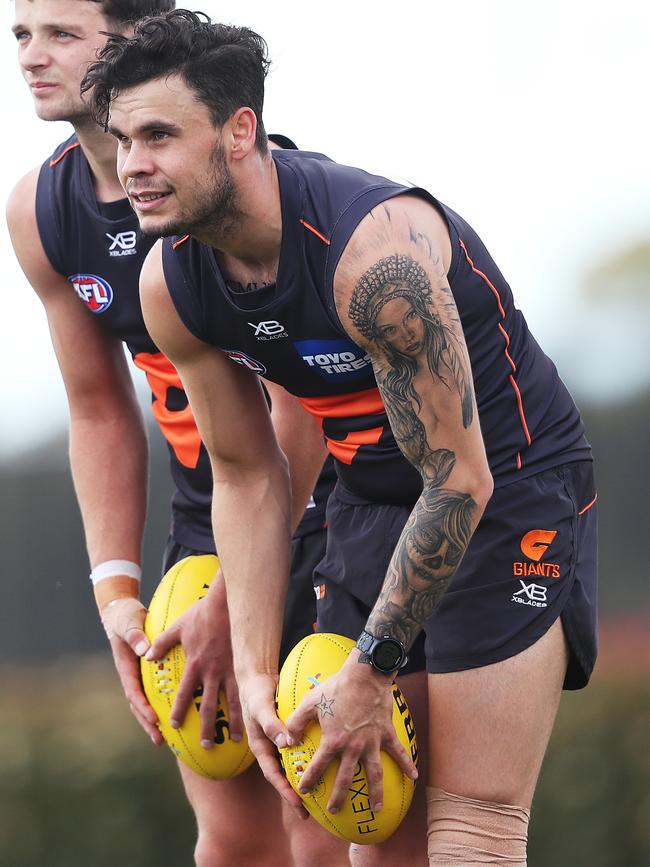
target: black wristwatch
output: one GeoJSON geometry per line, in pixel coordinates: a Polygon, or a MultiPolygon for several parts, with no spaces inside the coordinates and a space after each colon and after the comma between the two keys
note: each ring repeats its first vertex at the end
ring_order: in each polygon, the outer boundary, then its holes
{"type": "Polygon", "coordinates": [[[375,670],[390,677],[407,663],[408,657],[405,649],[401,642],[396,639],[386,636],[378,638],[363,630],[355,646],[362,652],[359,661],[370,664],[375,670]]]}

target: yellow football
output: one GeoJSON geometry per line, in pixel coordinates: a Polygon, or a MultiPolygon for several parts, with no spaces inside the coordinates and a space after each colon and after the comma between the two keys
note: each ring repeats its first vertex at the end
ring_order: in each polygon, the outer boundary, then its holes
{"type": "MultiPolygon", "coordinates": [[[[320,724],[313,720],[306,729],[301,743],[280,750],[284,772],[293,789],[299,793],[307,810],[324,827],[340,838],[358,844],[381,843],[394,833],[404,817],[412,800],[415,782],[404,774],[393,758],[383,751],[381,755],[384,791],[383,808],[377,814],[371,809],[367,781],[363,764],[358,763],[352,784],[339,812],[333,815],[326,810],[339,764],[338,759],[331,763],[310,793],[304,795],[298,791],[299,781],[320,743],[320,724]]],[[[300,703],[304,695],[340,669],[355,644],[351,639],[330,633],[315,633],[301,640],[288,656],[281,670],[277,692],[277,710],[280,720],[285,721],[300,703]]],[[[413,759],[417,762],[417,745],[414,725],[406,702],[398,686],[393,684],[393,724],[399,739],[413,759]]]]}
{"type": "MultiPolygon", "coordinates": [[[[158,716],[160,730],[167,744],[176,757],[198,774],[213,779],[227,779],[237,776],[252,764],[255,758],[249,748],[245,733],[239,742],[231,741],[227,702],[224,693],[220,691],[214,731],[214,745],[209,751],[200,746],[200,712],[202,689],[197,690],[181,727],[177,729],[172,728],[169,722],[171,710],[184,668],[185,656],[182,645],[175,645],[163,660],[149,662],[141,659],[141,671],[145,695],[158,716]]],[[[218,570],[218,558],[213,555],[190,556],[176,563],[163,577],[151,601],[145,621],[144,630],[150,642],[168,627],[194,603],[205,595],[218,570]]]]}

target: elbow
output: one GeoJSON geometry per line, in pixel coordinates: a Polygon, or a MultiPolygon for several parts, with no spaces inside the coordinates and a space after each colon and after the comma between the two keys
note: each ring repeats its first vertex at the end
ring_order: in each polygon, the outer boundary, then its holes
{"type": "Polygon", "coordinates": [[[478,511],[482,515],[493,494],[494,488],[494,480],[487,464],[473,475],[470,493],[478,511]]]}

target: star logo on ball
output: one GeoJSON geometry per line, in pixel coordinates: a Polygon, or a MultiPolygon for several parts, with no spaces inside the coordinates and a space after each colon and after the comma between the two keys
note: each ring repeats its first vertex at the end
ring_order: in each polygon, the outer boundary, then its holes
{"type": "Polygon", "coordinates": [[[319,710],[322,716],[329,715],[334,716],[332,706],[335,699],[327,700],[323,693],[320,700],[316,706],[319,710]]]}

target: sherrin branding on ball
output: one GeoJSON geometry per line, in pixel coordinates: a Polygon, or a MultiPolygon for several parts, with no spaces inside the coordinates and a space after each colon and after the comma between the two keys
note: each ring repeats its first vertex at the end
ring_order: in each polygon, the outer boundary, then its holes
{"type": "MultiPolygon", "coordinates": [[[[224,693],[220,692],[215,722],[214,745],[209,751],[200,746],[200,720],[201,692],[197,691],[180,728],[174,730],[169,723],[171,710],[184,668],[185,655],[181,645],[175,645],[163,660],[149,662],[141,658],[141,671],[145,695],[158,716],[160,730],[166,743],[177,758],[198,774],[213,779],[226,779],[238,776],[255,761],[244,732],[241,742],[231,741],[227,703],[224,693]]],[[[205,595],[218,570],[218,558],[213,555],[190,556],[176,563],[163,577],[150,603],[144,626],[145,633],[150,642],[168,627],[194,603],[205,595]]]]}
{"type": "MultiPolygon", "coordinates": [[[[406,814],[413,796],[415,782],[404,774],[394,759],[385,752],[381,752],[384,792],[382,809],[377,814],[371,809],[366,775],[362,762],[358,763],[353,780],[339,812],[332,814],[326,810],[339,765],[338,759],[331,763],[310,793],[305,794],[298,792],[299,781],[320,743],[320,724],[313,720],[306,729],[300,743],[280,750],[284,772],[293,789],[300,795],[307,810],[321,825],[337,836],[352,843],[369,845],[382,842],[392,835],[406,814]]],[[[277,710],[280,720],[285,721],[300,703],[305,694],[319,687],[322,682],[341,668],[355,643],[352,639],[329,633],[317,633],[308,636],[297,644],[287,658],[280,673],[277,694],[277,710]]],[[[413,721],[405,700],[397,685],[393,683],[393,724],[399,739],[413,760],[417,762],[417,744],[413,721]]]]}

